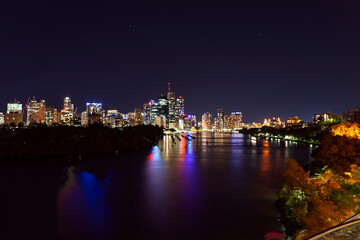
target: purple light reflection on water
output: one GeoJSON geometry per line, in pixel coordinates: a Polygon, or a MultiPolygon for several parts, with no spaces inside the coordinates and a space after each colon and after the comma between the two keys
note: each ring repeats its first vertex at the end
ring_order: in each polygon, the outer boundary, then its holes
{"type": "Polygon", "coordinates": [[[169,138],[165,137],[159,144],[160,147],[154,146],[147,159],[145,185],[146,183],[146,198],[147,214],[150,219],[150,223],[153,229],[158,235],[165,236],[170,236],[175,233],[174,228],[178,227],[186,229],[194,228],[198,214],[197,207],[200,201],[199,196],[200,191],[198,181],[199,177],[197,171],[198,167],[192,150],[192,142],[183,139],[175,144],[169,138]],[[182,221],[186,218],[186,223],[182,221]],[[166,149],[165,152],[161,149],[166,149]]]}
{"type": "Polygon", "coordinates": [[[70,169],[68,181],[60,192],[58,198],[58,231],[60,239],[84,239],[91,234],[93,238],[106,236],[107,221],[109,213],[109,209],[105,197],[105,192],[107,188],[109,179],[111,179],[111,171],[109,172],[108,177],[103,180],[98,180],[94,173],[82,172],[75,174],[74,169],[70,169]]]}
{"type": "Polygon", "coordinates": [[[171,137],[164,137],[157,146],[148,151],[125,153],[118,157],[94,157],[93,161],[82,161],[71,167],[60,165],[11,167],[1,170],[2,205],[6,218],[3,222],[7,224],[6,236],[16,235],[26,237],[29,232],[35,234],[40,226],[44,226],[43,236],[39,235],[38,239],[58,239],[62,240],[83,239],[239,239],[262,239],[265,233],[276,229],[277,212],[274,204],[278,187],[281,182],[281,173],[290,157],[296,158],[303,166],[309,161],[310,148],[269,140],[247,138],[237,133],[197,133],[191,142],[185,139],[173,141],[171,137]],[[10,206],[11,211],[6,210],[10,206]]]}

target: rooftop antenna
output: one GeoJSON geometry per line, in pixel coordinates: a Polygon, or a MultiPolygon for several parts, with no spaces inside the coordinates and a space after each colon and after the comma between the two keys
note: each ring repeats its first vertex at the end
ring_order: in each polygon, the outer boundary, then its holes
{"type": "Polygon", "coordinates": [[[172,83],[168,82],[168,92],[170,92],[170,88],[171,84],[172,83]]]}

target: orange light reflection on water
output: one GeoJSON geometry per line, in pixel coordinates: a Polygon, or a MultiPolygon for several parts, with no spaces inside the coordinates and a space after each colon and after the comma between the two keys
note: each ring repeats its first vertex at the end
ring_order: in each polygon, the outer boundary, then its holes
{"type": "Polygon", "coordinates": [[[270,145],[268,140],[263,140],[263,151],[262,149],[263,154],[261,155],[259,164],[260,170],[260,171],[264,172],[268,172],[271,168],[270,150],[270,145]]]}

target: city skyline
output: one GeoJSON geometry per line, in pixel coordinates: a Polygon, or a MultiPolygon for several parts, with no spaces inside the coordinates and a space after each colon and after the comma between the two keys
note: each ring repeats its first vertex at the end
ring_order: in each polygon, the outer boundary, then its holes
{"type": "MultiPolygon", "coordinates": [[[[63,113],[70,113],[72,118],[78,111],[78,116],[87,111],[89,104],[100,104],[102,109],[109,111],[117,111],[117,113],[126,114],[133,113],[135,112],[131,110],[127,111],[122,111],[119,109],[106,107],[102,107],[103,103],[101,103],[95,100],[91,102],[87,101],[82,107],[74,104],[69,96],[63,97],[62,107],[55,107],[47,102],[46,99],[40,98],[38,104],[44,101],[44,113],[46,105],[46,110],[56,111],[56,118],[58,114],[60,118],[63,113]]],[[[330,118],[337,119],[343,115],[348,119],[353,118],[349,116],[349,112],[355,111],[353,114],[357,116],[359,109],[357,108],[350,109],[342,109],[342,111],[336,113],[328,111],[314,111],[314,113],[309,116],[301,117],[298,119],[302,119],[306,122],[319,122],[313,119],[323,115],[326,117],[321,117],[326,119],[330,117],[325,115],[331,114],[330,118]],[[335,117],[331,117],[334,115],[335,117]]],[[[222,110],[222,118],[224,117],[224,113],[223,108],[218,108],[214,115],[212,111],[205,111],[201,114],[198,115],[190,113],[185,114],[184,109],[184,98],[179,95],[179,98],[176,98],[177,102],[181,98],[182,105],[177,108],[181,109],[177,109],[178,115],[186,115],[197,117],[199,122],[202,122],[202,116],[209,113],[213,116],[212,120],[216,121],[219,117],[219,110],[222,110]]],[[[27,106],[37,99],[34,95],[32,98],[28,97],[27,103],[22,103],[19,99],[15,98],[14,100],[8,102],[3,105],[7,106],[4,111],[0,111],[1,114],[5,113],[9,113],[9,105],[21,103],[22,107],[21,113],[25,115],[24,123],[29,123],[29,118],[27,108],[27,106]]],[[[241,113],[242,123],[259,123],[266,122],[268,118],[279,118],[284,120],[295,117],[299,117],[301,115],[296,114],[292,116],[288,114],[284,117],[280,117],[278,114],[274,113],[265,117],[265,118],[258,121],[243,121],[244,116],[243,116],[242,112],[235,110],[227,110],[225,112],[230,114],[237,113],[241,113]]],[[[142,116],[144,119],[144,123],[147,124],[146,117],[145,105],[152,104],[156,103],[152,99],[141,106],[134,107],[135,111],[138,109],[141,110],[142,116]]],[[[169,98],[171,96],[173,97],[175,102],[175,92],[170,91],[170,83],[168,83],[168,92],[165,94],[159,94],[159,100],[163,97],[169,98]]],[[[164,122],[163,126],[169,126],[169,123],[165,124],[164,122]]],[[[156,124],[154,118],[152,124],[156,124]]],[[[10,109],[15,107],[14,106],[10,106],[10,109]]],[[[214,126],[218,123],[214,122],[214,126]]],[[[220,123],[221,126],[225,123],[220,123]]],[[[45,122],[48,124],[48,121],[45,122]]],[[[172,125],[173,127],[176,125],[172,125]]],[[[246,114],[245,117],[246,120],[246,114]]]]}
{"type": "Polygon", "coordinates": [[[0,44],[4,47],[0,60],[2,64],[0,75],[3,83],[0,102],[6,103],[15,97],[24,103],[29,95],[43,98],[53,106],[60,106],[59,100],[69,95],[80,108],[83,102],[100,101],[110,108],[129,111],[152,99],[158,98],[156,92],[164,92],[167,82],[172,82],[177,92],[181,92],[188,102],[188,111],[198,116],[210,110],[214,115],[219,108],[244,112],[244,121],[260,121],[275,114],[281,118],[297,115],[306,121],[311,121],[311,116],[316,112],[339,112],[360,107],[357,90],[360,86],[358,64],[360,55],[358,21],[359,3],[355,1],[325,1],[305,2],[252,0],[238,1],[185,1],[161,4],[142,1],[122,1],[118,3],[103,3],[87,2],[87,4],[58,2],[33,3],[26,1],[4,1],[1,10],[2,20],[0,26],[4,34],[0,44]]]}

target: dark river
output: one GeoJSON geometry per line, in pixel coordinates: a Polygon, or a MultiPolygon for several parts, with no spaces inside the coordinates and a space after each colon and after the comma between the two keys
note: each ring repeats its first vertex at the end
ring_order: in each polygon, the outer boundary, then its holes
{"type": "Polygon", "coordinates": [[[263,139],[254,140],[235,133],[196,133],[194,141],[178,140],[174,141],[168,136],[151,150],[125,153],[119,156],[95,157],[73,162],[56,161],[49,163],[24,164],[0,166],[0,239],[192,239],[263,239],[265,233],[278,229],[277,211],[274,203],[277,197],[276,193],[281,183],[281,173],[285,168],[289,158],[295,158],[302,166],[310,161],[311,147],[275,140],[268,141],[263,139]]]}

